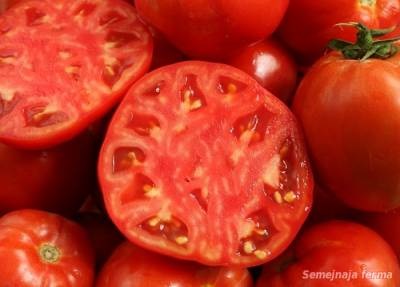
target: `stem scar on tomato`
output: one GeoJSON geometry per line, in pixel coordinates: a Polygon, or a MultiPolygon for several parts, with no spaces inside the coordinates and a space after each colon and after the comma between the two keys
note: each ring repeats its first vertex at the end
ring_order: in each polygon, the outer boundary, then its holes
{"type": "Polygon", "coordinates": [[[55,246],[54,245],[45,243],[46,244],[42,244],[39,248],[39,253],[41,261],[42,261],[45,263],[53,264],[59,261],[61,256],[61,251],[55,246]]]}

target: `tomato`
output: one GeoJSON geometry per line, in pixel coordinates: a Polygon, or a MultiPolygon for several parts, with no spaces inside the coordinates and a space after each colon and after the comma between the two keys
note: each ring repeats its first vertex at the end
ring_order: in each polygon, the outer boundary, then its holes
{"type": "Polygon", "coordinates": [[[2,263],[0,270],[1,286],[35,287],[40,286],[55,286],[88,287],[93,286],[94,276],[94,263],[92,251],[87,235],[80,226],[58,215],[36,210],[19,210],[3,216],[0,220],[0,259],[2,263]]]}
{"type": "Polygon", "coordinates": [[[53,148],[44,150],[22,150],[0,143],[0,180],[1,184],[0,195],[0,214],[17,209],[28,208],[42,209],[64,214],[71,214],[77,211],[84,201],[90,191],[96,187],[96,176],[95,171],[97,154],[95,141],[90,133],[86,132],[73,140],[53,148]]]}
{"type": "Polygon", "coordinates": [[[96,212],[80,212],[76,217],[76,221],[85,227],[91,241],[91,244],[95,252],[96,262],[98,267],[102,266],[118,245],[123,241],[123,237],[109,219],[103,214],[96,212]]]}
{"type": "Polygon", "coordinates": [[[295,118],[286,106],[245,73],[226,65],[192,61],[163,67],[145,76],[132,87],[116,112],[111,122],[100,154],[98,172],[106,207],[112,219],[126,237],[137,244],[164,254],[212,265],[257,265],[272,259],[285,249],[294,237],[305,219],[311,204],[313,181],[304,146],[295,118]]]}
{"type": "Polygon", "coordinates": [[[390,247],[378,234],[366,227],[355,223],[343,221],[329,221],[313,227],[304,232],[295,244],[292,251],[286,254],[283,260],[274,262],[275,265],[267,266],[258,282],[256,287],[305,287],[394,287],[400,286],[400,269],[399,264],[393,251],[390,247]]]}
{"type": "MultiPolygon", "coordinates": [[[[384,28],[397,26],[400,20],[400,0],[329,0],[325,1],[305,0],[290,1],[288,10],[282,23],[279,30],[279,36],[297,56],[298,60],[304,64],[310,64],[322,56],[327,47],[328,41],[334,38],[338,38],[350,41],[354,40],[354,34],[351,28],[340,26],[334,26],[338,23],[351,22],[362,22],[369,27],[374,28],[384,28]]],[[[397,30],[396,34],[400,34],[397,30]]]]}
{"type": "MultiPolygon", "coordinates": [[[[383,211],[395,208],[400,205],[400,134],[396,131],[400,130],[400,107],[399,103],[400,73],[397,67],[400,63],[400,55],[396,54],[386,59],[371,58],[364,60],[358,60],[348,59],[338,52],[332,52],[324,57],[313,66],[306,75],[299,87],[294,99],[293,109],[303,126],[311,157],[322,185],[334,193],[349,206],[360,209],[372,211],[383,211]]],[[[387,46],[388,51],[395,51],[396,46],[387,46]]],[[[352,49],[346,48],[348,53],[354,53],[352,49]]],[[[354,49],[361,45],[359,42],[354,49]]]]}
{"type": "Polygon", "coordinates": [[[293,96],[297,83],[297,68],[295,63],[291,56],[278,41],[271,39],[248,46],[241,50],[229,59],[227,63],[236,67],[244,71],[249,74],[258,81],[261,85],[283,101],[288,104],[293,96]]]}
{"type": "Polygon", "coordinates": [[[177,0],[136,0],[135,3],[139,13],[143,18],[163,33],[170,42],[190,57],[197,58],[218,60],[224,58],[237,48],[263,39],[272,34],[281,20],[288,6],[288,0],[249,0],[245,2],[238,0],[193,0],[189,1],[177,0]]]}
{"type": "Polygon", "coordinates": [[[0,140],[9,144],[26,148],[47,148],[63,142],[73,137],[107,112],[124,94],[129,86],[147,70],[151,61],[152,42],[150,34],[144,25],[139,21],[133,6],[121,0],[109,0],[93,2],[78,0],[73,2],[64,0],[50,1],[51,0],[21,1],[6,11],[0,19],[0,140]]]}
{"type": "Polygon", "coordinates": [[[400,208],[387,212],[383,213],[366,213],[362,214],[362,221],[372,228],[382,236],[392,247],[396,253],[398,258],[400,259],[400,208]]]}
{"type": "Polygon", "coordinates": [[[161,287],[174,286],[197,287],[211,286],[216,287],[252,287],[252,280],[250,274],[246,269],[230,267],[208,267],[193,263],[180,261],[153,253],[137,247],[128,242],[125,242],[115,250],[112,256],[104,266],[98,278],[96,287],[113,287],[117,286],[132,287],[161,287]]]}

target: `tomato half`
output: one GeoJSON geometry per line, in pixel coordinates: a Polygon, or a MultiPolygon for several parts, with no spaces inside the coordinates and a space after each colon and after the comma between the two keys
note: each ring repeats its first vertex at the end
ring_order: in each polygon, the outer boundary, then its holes
{"type": "Polygon", "coordinates": [[[146,251],[127,242],[119,246],[105,265],[99,275],[96,287],[114,287],[118,286],[131,287],[165,287],[169,286],[200,287],[208,286],[217,287],[252,287],[252,282],[251,275],[246,269],[229,267],[208,267],[193,263],[185,262],[146,251]]]}
{"type": "Polygon", "coordinates": [[[303,126],[311,157],[322,185],[333,192],[342,200],[350,206],[355,208],[372,211],[383,211],[395,208],[400,205],[400,132],[400,107],[399,103],[400,95],[400,70],[396,68],[400,63],[399,53],[385,60],[377,59],[368,59],[363,61],[346,59],[340,54],[336,52],[332,52],[323,58],[312,67],[301,83],[294,98],[293,109],[303,126]]]}
{"type": "Polygon", "coordinates": [[[81,0],[74,1],[58,0],[20,1],[2,14],[0,21],[0,141],[26,148],[46,148],[65,141],[76,135],[109,110],[122,96],[130,85],[147,70],[151,61],[152,42],[150,33],[138,19],[134,7],[122,0],[108,0],[92,2],[81,0]]]}
{"type": "Polygon", "coordinates": [[[272,34],[283,17],[288,5],[289,0],[249,0],[245,1],[237,0],[193,0],[189,1],[179,0],[136,0],[135,4],[141,16],[165,35],[168,40],[187,55],[194,58],[219,60],[225,58],[233,51],[238,48],[263,39],[272,34]]]}
{"type": "Polygon", "coordinates": [[[161,68],[145,76],[132,87],[113,117],[100,154],[98,171],[103,194],[109,215],[124,234],[133,242],[158,252],[211,265],[257,265],[272,259],[288,246],[303,222],[311,205],[313,182],[301,135],[295,118],[286,106],[245,73],[226,65],[195,61],[175,64],[161,68]]]}
{"type": "Polygon", "coordinates": [[[339,287],[400,287],[400,267],[394,252],[386,242],[376,233],[372,230],[359,224],[343,221],[329,221],[312,227],[302,234],[291,250],[278,260],[266,266],[262,275],[257,283],[256,287],[339,287]]]}
{"type": "MultiPolygon", "coordinates": [[[[327,48],[328,42],[332,39],[336,38],[351,41],[355,38],[352,28],[334,25],[339,23],[352,22],[361,22],[372,28],[385,28],[398,26],[400,19],[400,0],[327,0],[323,1],[307,0],[290,1],[289,7],[280,27],[278,33],[280,37],[297,56],[300,63],[307,64],[311,64],[321,56],[327,48]]],[[[400,31],[397,29],[396,34],[398,35],[400,31]]]]}
{"type": "Polygon", "coordinates": [[[76,212],[80,207],[89,193],[96,188],[96,175],[95,171],[97,156],[97,151],[95,139],[90,132],[85,132],[74,139],[56,147],[44,150],[22,150],[0,143],[0,180],[1,184],[0,193],[0,214],[10,211],[25,208],[43,209],[44,210],[70,215],[76,212]]]}
{"type": "Polygon", "coordinates": [[[254,44],[240,50],[231,57],[227,62],[227,63],[244,71],[256,79],[261,85],[283,101],[288,104],[290,101],[295,91],[297,84],[297,68],[295,63],[291,56],[279,42],[272,39],[267,40],[254,44]]]}
{"type": "Polygon", "coordinates": [[[0,261],[2,262],[0,270],[1,286],[10,286],[27,287],[48,286],[92,287],[94,279],[94,259],[90,243],[86,233],[80,226],[58,215],[36,210],[20,210],[8,214],[0,218],[0,261]]]}

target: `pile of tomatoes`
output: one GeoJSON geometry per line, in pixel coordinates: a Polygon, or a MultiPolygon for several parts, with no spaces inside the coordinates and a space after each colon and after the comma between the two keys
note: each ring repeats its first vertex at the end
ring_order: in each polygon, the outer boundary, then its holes
{"type": "Polygon", "coordinates": [[[349,0],[343,1],[285,0],[0,0],[0,263],[0,287],[253,287],[400,287],[400,46],[397,42],[400,32],[400,0],[349,0]]]}

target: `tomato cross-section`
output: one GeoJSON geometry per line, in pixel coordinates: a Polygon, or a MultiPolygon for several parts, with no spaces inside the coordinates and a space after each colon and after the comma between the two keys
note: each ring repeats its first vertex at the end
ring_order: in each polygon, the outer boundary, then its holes
{"type": "Polygon", "coordinates": [[[149,249],[180,258],[195,260],[208,265],[236,265],[249,266],[263,263],[277,256],[292,240],[305,219],[311,204],[313,181],[302,138],[296,120],[288,108],[245,73],[226,65],[192,61],[161,68],[140,79],[130,90],[115,114],[108,130],[100,156],[99,175],[106,206],[113,221],[130,240],[149,249]]]}
{"type": "Polygon", "coordinates": [[[27,148],[41,148],[53,146],[75,136],[89,124],[109,110],[121,97],[135,80],[146,72],[151,62],[152,44],[151,35],[139,20],[133,6],[121,0],[88,1],[42,0],[40,1],[22,1],[13,6],[0,17],[0,140],[15,145],[27,148]]]}

